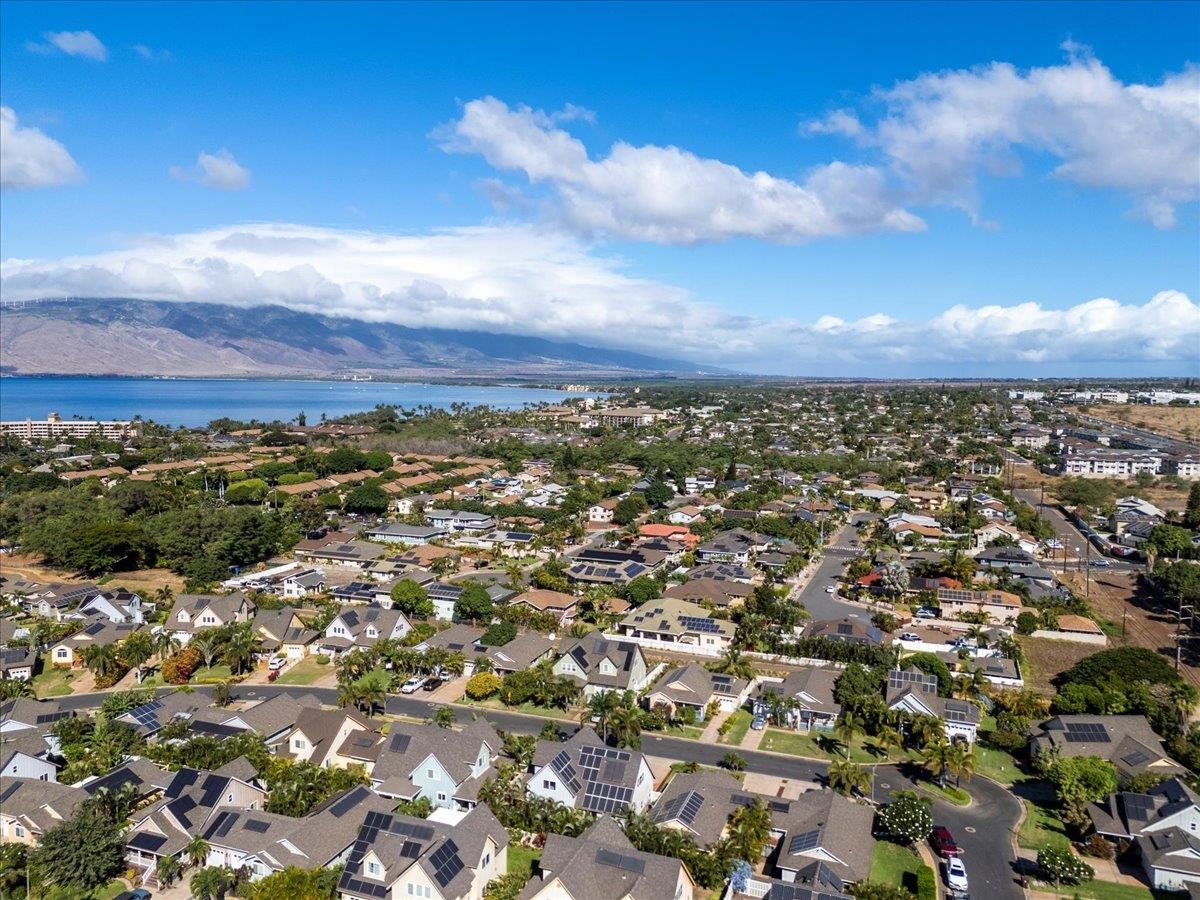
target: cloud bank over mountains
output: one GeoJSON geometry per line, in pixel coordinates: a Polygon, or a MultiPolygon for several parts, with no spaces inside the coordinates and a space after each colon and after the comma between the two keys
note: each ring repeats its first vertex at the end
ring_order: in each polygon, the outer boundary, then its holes
{"type": "Polygon", "coordinates": [[[880,313],[849,321],[826,315],[812,321],[743,315],[697,299],[678,286],[625,274],[623,263],[562,232],[530,226],[486,226],[451,229],[420,235],[398,235],[287,224],[246,224],[171,236],[150,236],[113,252],[53,260],[5,260],[0,266],[0,289],[6,300],[63,296],[212,302],[246,306],[276,303],[296,310],[408,325],[514,333],[657,353],[665,351],[698,362],[772,373],[819,372],[823,366],[924,365],[932,372],[968,364],[1035,364],[1045,362],[1177,363],[1181,371],[1195,370],[1200,343],[1200,307],[1182,292],[1165,290],[1139,305],[1098,297],[1064,310],[1047,310],[1035,302],[974,308],[959,304],[923,322],[880,313]]]}

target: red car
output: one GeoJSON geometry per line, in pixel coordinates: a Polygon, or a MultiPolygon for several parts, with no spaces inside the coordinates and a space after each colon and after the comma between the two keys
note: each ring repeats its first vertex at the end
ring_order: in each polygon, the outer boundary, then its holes
{"type": "Polygon", "coordinates": [[[930,842],[933,848],[941,858],[947,858],[958,855],[962,852],[949,830],[943,826],[935,826],[930,835],[930,842]]]}

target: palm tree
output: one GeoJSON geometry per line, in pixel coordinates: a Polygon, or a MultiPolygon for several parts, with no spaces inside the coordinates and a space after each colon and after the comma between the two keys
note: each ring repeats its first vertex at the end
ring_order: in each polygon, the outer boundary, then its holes
{"type": "Polygon", "coordinates": [[[609,724],[614,741],[618,747],[630,747],[636,749],[641,746],[641,713],[636,707],[622,705],[613,710],[609,717],[609,724]]]}
{"type": "Polygon", "coordinates": [[[943,736],[939,736],[934,742],[927,745],[921,752],[922,760],[931,773],[937,777],[939,786],[945,787],[947,772],[951,769],[953,757],[955,752],[952,743],[943,736]]]}
{"type": "Polygon", "coordinates": [[[194,896],[199,900],[214,900],[225,893],[234,882],[233,873],[228,869],[216,867],[207,867],[201,869],[191,876],[189,886],[194,896]]]}
{"type": "Polygon", "coordinates": [[[763,798],[757,798],[750,804],[738,807],[729,819],[727,845],[733,857],[737,859],[743,859],[753,864],[758,861],[771,836],[772,820],[769,808],[763,798]]]}
{"type": "Polygon", "coordinates": [[[897,750],[903,747],[903,737],[898,729],[888,726],[884,726],[874,737],[874,744],[882,756],[887,757],[893,749],[897,750]]]}
{"type": "Polygon", "coordinates": [[[588,706],[581,715],[581,724],[586,725],[596,718],[594,725],[601,738],[607,743],[609,735],[610,717],[613,712],[620,704],[620,700],[615,691],[603,691],[593,695],[588,706]]]}
{"type": "Polygon", "coordinates": [[[182,852],[188,859],[193,867],[197,867],[202,865],[207,858],[209,850],[209,845],[202,837],[196,836],[183,848],[182,852]]]}
{"type": "Polygon", "coordinates": [[[177,856],[162,857],[157,863],[155,869],[155,879],[161,887],[170,887],[181,874],[181,867],[177,856]]]}
{"type": "Polygon", "coordinates": [[[956,786],[959,786],[964,776],[969,783],[975,771],[976,765],[976,759],[972,747],[962,741],[956,741],[951,744],[952,752],[950,760],[950,770],[956,775],[956,786]]]}
{"type": "Polygon", "coordinates": [[[259,638],[251,630],[249,626],[243,625],[234,630],[225,646],[223,657],[225,662],[230,665],[235,675],[241,673],[245,668],[249,668],[259,648],[259,638]]]}
{"type": "Polygon", "coordinates": [[[834,729],[835,736],[844,746],[846,759],[850,760],[851,746],[854,738],[861,730],[861,724],[854,714],[844,710],[834,729]]]}
{"type": "Polygon", "coordinates": [[[204,659],[206,668],[211,669],[213,662],[221,648],[219,637],[212,628],[195,633],[188,645],[194,647],[204,659]]]}
{"type": "Polygon", "coordinates": [[[136,669],[137,682],[141,684],[143,677],[143,665],[153,656],[153,643],[149,634],[144,631],[137,631],[127,637],[120,647],[120,656],[123,661],[136,669]]]}
{"type": "Polygon", "coordinates": [[[152,642],[153,648],[160,661],[164,660],[178,652],[181,647],[181,641],[164,626],[152,636],[152,642]]]}
{"type": "Polygon", "coordinates": [[[856,792],[865,794],[870,789],[871,775],[867,769],[848,761],[834,761],[829,765],[828,776],[828,784],[831,789],[848,796],[856,792]]]}
{"type": "Polygon", "coordinates": [[[106,679],[120,671],[121,667],[121,662],[116,645],[110,644],[90,646],[84,650],[84,661],[87,668],[98,679],[106,679]]]}
{"type": "Polygon", "coordinates": [[[358,708],[362,700],[363,693],[356,680],[355,682],[339,682],[337,694],[337,704],[341,709],[352,705],[358,708]]]}
{"type": "Polygon", "coordinates": [[[745,680],[752,680],[756,673],[753,665],[749,659],[744,656],[743,651],[731,645],[723,654],[719,660],[712,665],[712,670],[718,673],[745,680]]]}
{"type": "Polygon", "coordinates": [[[910,727],[910,733],[920,749],[940,740],[944,740],[944,727],[942,722],[935,717],[922,715],[915,718],[910,727]]]}
{"type": "Polygon", "coordinates": [[[30,680],[26,679],[0,679],[0,701],[21,698],[33,698],[35,695],[30,680]]]}

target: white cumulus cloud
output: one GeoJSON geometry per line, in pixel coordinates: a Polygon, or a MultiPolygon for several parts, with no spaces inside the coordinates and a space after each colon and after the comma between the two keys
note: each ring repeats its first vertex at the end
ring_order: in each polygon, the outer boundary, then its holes
{"type": "Polygon", "coordinates": [[[99,38],[89,30],[77,31],[45,32],[43,36],[45,43],[31,42],[26,45],[29,51],[43,54],[59,52],[72,56],[78,56],[101,62],[106,61],[108,57],[108,49],[99,38]]]}
{"type": "Polygon", "coordinates": [[[189,167],[171,166],[170,175],[177,180],[186,181],[195,181],[205,186],[220,190],[241,190],[250,186],[251,172],[239,164],[228,149],[221,148],[214,155],[202,150],[198,155],[196,165],[189,167]]]}
{"type": "Polygon", "coordinates": [[[591,159],[583,142],[558,125],[577,119],[591,120],[591,114],[569,105],[562,113],[547,113],[524,106],[511,107],[492,96],[466,102],[461,118],[438,131],[442,147],[448,151],[479,154],[497,170],[523,173],[529,182],[549,188],[561,221],[582,234],[682,244],[750,237],[786,242],[883,231],[923,231],[923,221],[897,204],[880,171],[838,162],[815,169],[801,183],[761,172],[747,172],[722,161],[704,158],[675,146],[616,144],[599,160],[591,159]]]}
{"type": "Polygon", "coordinates": [[[814,374],[877,374],[889,365],[940,375],[982,365],[1010,375],[1049,361],[1065,367],[1162,365],[1180,374],[1200,374],[1200,307],[1179,291],[1163,291],[1140,305],[1100,297],[1058,311],[1033,302],[984,306],[956,305],[928,319],[902,318],[878,312],[852,320],[813,309],[813,319],[748,316],[699,299],[678,286],[628,275],[619,260],[603,256],[568,234],[529,226],[480,226],[406,235],[283,224],[249,224],[171,236],[152,236],[113,252],[51,260],[9,259],[0,264],[0,294],[6,299],[75,296],[225,303],[245,307],[274,303],[301,311],[418,326],[523,334],[640,351],[761,372],[814,374]]]}
{"type": "Polygon", "coordinates": [[[1134,212],[1162,229],[1175,225],[1177,207],[1200,198],[1200,69],[1192,64],[1154,84],[1124,83],[1083,48],[1068,44],[1069,58],[1059,65],[1022,70],[1001,61],[971,69],[925,74],[874,93],[868,108],[879,113],[861,117],[851,110],[837,109],[821,121],[806,124],[808,132],[844,135],[883,153],[892,171],[912,189],[910,202],[948,204],[977,217],[980,213],[978,180],[981,173],[1003,176],[1021,172],[1021,151],[1046,154],[1057,161],[1054,176],[1080,185],[1119,191],[1131,197],[1134,212]]]}
{"type": "Polygon", "coordinates": [[[58,186],[79,180],[84,176],[82,170],[61,143],[49,137],[36,127],[20,125],[16,114],[12,108],[4,106],[0,108],[0,185],[5,189],[16,189],[58,186]]]}

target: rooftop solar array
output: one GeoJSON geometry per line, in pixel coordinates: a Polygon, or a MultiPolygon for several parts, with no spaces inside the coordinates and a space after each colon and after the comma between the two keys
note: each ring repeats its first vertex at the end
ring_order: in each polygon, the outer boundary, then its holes
{"type": "Polygon", "coordinates": [[[269,827],[269,823],[261,820],[253,819],[248,819],[244,824],[244,828],[249,831],[257,833],[265,833],[269,827]]]}
{"type": "Polygon", "coordinates": [[[686,628],[704,633],[719,633],[720,627],[717,622],[707,617],[691,616],[679,616],[679,622],[686,628]]]}
{"type": "Polygon", "coordinates": [[[154,853],[167,842],[167,837],[149,832],[138,832],[128,839],[126,843],[128,847],[150,853],[154,853]]]}
{"type": "Polygon", "coordinates": [[[1070,743],[1107,743],[1111,740],[1105,727],[1102,723],[1096,722],[1092,723],[1066,723],[1066,740],[1070,743]]]}
{"type": "Polygon", "coordinates": [[[336,818],[339,818],[347,812],[357,806],[363,798],[359,792],[350,790],[327,811],[336,818]]]}
{"type": "Polygon", "coordinates": [[[617,853],[603,848],[596,851],[596,863],[640,874],[644,872],[645,860],[630,855],[617,853]]]}
{"type": "Polygon", "coordinates": [[[900,689],[912,686],[917,686],[925,688],[931,687],[936,690],[938,682],[936,676],[928,675],[921,671],[895,669],[888,672],[888,687],[894,689],[900,689]]]}
{"type": "Polygon", "coordinates": [[[236,820],[236,814],[228,812],[222,812],[217,816],[209,830],[209,836],[218,838],[226,836],[236,820]]]}
{"type": "Polygon", "coordinates": [[[440,887],[445,888],[463,868],[463,863],[458,854],[458,849],[453,840],[448,838],[443,845],[434,852],[430,859],[430,864],[434,871],[434,877],[440,887]]]}
{"type": "Polygon", "coordinates": [[[789,842],[788,849],[788,854],[792,855],[804,852],[813,849],[818,845],[820,837],[820,833],[819,829],[814,829],[792,836],[789,842]]]}
{"type": "Polygon", "coordinates": [[[590,782],[584,794],[583,808],[592,812],[615,812],[629,805],[632,799],[633,789],[621,785],[598,782],[590,782]]]}
{"type": "Polygon", "coordinates": [[[145,728],[157,728],[159,724],[158,714],[162,707],[162,701],[155,699],[129,711],[125,714],[134,720],[137,726],[145,728]]]}
{"type": "Polygon", "coordinates": [[[49,724],[72,715],[72,711],[60,710],[55,712],[40,714],[35,718],[35,725],[49,724]]]}
{"type": "Polygon", "coordinates": [[[695,791],[689,791],[673,798],[661,807],[654,817],[656,822],[662,822],[678,820],[688,825],[694,824],[695,818],[704,801],[703,796],[695,791]]]}
{"type": "Polygon", "coordinates": [[[1154,807],[1153,799],[1147,795],[1126,793],[1122,795],[1127,819],[1138,821],[1145,821],[1149,819],[1154,807]]]}
{"type": "Polygon", "coordinates": [[[1150,756],[1142,750],[1137,750],[1121,758],[1123,763],[1131,767],[1140,765],[1150,760],[1150,756]]]}
{"type": "Polygon", "coordinates": [[[575,770],[570,761],[568,752],[564,749],[550,762],[550,767],[559,777],[567,789],[573,794],[577,794],[582,787],[581,783],[575,770]]]}

